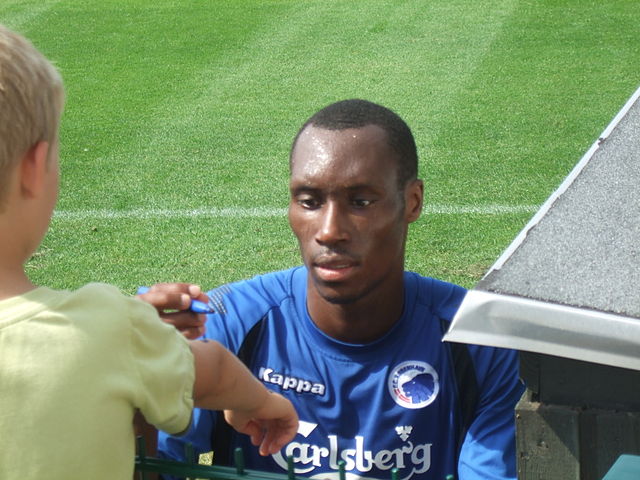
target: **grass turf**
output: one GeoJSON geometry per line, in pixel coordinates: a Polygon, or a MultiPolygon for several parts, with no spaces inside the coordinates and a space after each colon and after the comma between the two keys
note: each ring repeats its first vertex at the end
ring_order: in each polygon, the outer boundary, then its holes
{"type": "MultiPolygon", "coordinates": [[[[106,281],[132,292],[137,285],[163,280],[194,281],[207,287],[299,263],[297,248],[284,216],[258,217],[126,217],[130,210],[186,211],[202,208],[285,208],[287,203],[287,157],[291,139],[302,122],[318,108],[341,98],[358,97],[377,101],[397,111],[412,127],[418,144],[427,205],[480,207],[494,205],[539,205],[548,197],[640,84],[640,11],[634,1],[414,0],[307,0],[233,1],[108,0],[82,3],[72,0],[8,0],[0,4],[0,21],[28,36],[60,68],[66,83],[67,105],[61,131],[62,191],[50,232],[27,268],[35,282],[68,289],[89,281],[106,281]],[[76,218],[61,213],[99,211],[76,218]]],[[[499,214],[488,212],[425,215],[412,226],[407,249],[407,267],[416,271],[471,287],[494,261],[533,213],[499,214]]]]}

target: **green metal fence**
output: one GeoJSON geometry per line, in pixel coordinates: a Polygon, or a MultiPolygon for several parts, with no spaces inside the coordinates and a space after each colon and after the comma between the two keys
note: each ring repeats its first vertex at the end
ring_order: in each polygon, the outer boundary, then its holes
{"type": "MultiPolygon", "coordinates": [[[[234,459],[235,467],[211,466],[198,464],[191,445],[187,444],[185,448],[185,456],[188,462],[182,462],[146,456],[146,447],[143,438],[138,438],[138,454],[135,461],[135,467],[139,480],[148,480],[148,473],[159,473],[171,475],[181,478],[194,479],[239,480],[307,480],[295,476],[294,469],[293,457],[287,457],[288,470],[286,474],[279,474],[255,470],[245,469],[244,455],[242,449],[238,448],[234,451],[234,459]]],[[[339,480],[346,480],[345,462],[341,460],[338,464],[339,480]]],[[[390,480],[399,480],[399,474],[397,468],[392,468],[390,480]]],[[[448,475],[445,480],[455,480],[453,475],[448,475]]]]}

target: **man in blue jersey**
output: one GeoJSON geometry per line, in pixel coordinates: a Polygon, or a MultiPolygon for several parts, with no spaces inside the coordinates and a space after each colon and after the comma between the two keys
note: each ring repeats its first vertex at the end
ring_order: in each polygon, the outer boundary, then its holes
{"type": "MultiPolygon", "coordinates": [[[[160,436],[159,445],[162,456],[182,459],[184,442],[192,442],[197,452],[214,451],[214,464],[227,463],[229,448],[244,446],[247,468],[283,473],[287,470],[287,456],[292,455],[297,476],[337,479],[342,464],[349,479],[388,479],[396,467],[402,480],[443,480],[451,473],[459,480],[516,478],[514,408],[524,389],[518,375],[517,357],[514,351],[470,345],[443,343],[441,338],[465,294],[464,288],[403,270],[408,225],[420,217],[423,201],[423,182],[417,178],[417,154],[414,140],[407,123],[387,108],[362,100],[348,100],[329,105],[311,117],[301,128],[291,147],[289,223],[299,242],[304,266],[260,276],[214,289],[208,294],[218,311],[207,316],[205,337],[217,340],[236,353],[265,385],[292,400],[302,421],[297,437],[277,454],[261,458],[244,438],[228,432],[217,412],[197,410],[191,428],[184,437],[160,436]]],[[[188,285],[158,285],[142,297],[160,309],[173,307],[169,292],[184,291],[188,285]]],[[[190,320],[184,311],[173,322],[190,320]]]]}

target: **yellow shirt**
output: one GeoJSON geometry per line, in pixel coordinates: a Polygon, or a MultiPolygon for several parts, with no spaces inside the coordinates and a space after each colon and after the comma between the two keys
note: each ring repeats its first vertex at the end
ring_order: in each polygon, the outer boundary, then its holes
{"type": "Polygon", "coordinates": [[[0,480],[132,479],[135,446],[132,419],[137,407],[149,422],[168,432],[179,433],[188,427],[193,406],[194,361],[187,342],[174,328],[161,322],[152,307],[136,299],[124,296],[114,286],[90,284],[73,292],[53,290],[41,287],[20,296],[0,301],[0,480]]]}

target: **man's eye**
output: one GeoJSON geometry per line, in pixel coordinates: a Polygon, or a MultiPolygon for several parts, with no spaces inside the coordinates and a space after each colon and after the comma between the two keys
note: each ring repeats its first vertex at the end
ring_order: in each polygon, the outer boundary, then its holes
{"type": "Polygon", "coordinates": [[[299,198],[297,201],[298,204],[307,209],[313,209],[318,207],[319,203],[316,199],[312,198],[299,198]]]}
{"type": "Polygon", "coordinates": [[[366,207],[372,204],[372,201],[367,199],[353,199],[352,202],[353,205],[359,208],[366,207]]]}

